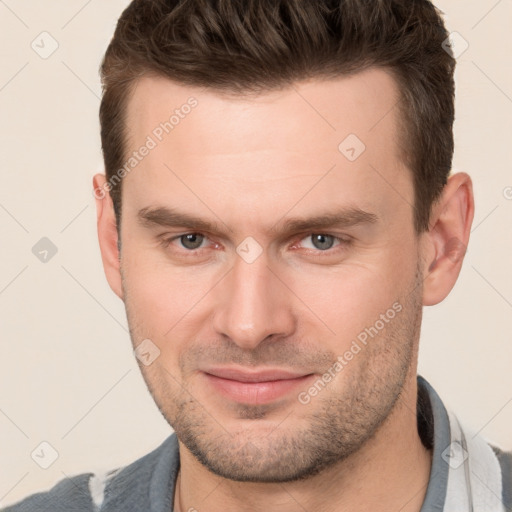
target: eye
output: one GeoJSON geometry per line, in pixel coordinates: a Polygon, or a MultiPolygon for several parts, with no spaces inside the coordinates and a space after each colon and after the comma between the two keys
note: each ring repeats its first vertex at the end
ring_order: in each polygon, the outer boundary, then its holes
{"type": "Polygon", "coordinates": [[[322,250],[327,250],[333,247],[335,241],[334,237],[330,235],[318,234],[313,234],[305,238],[305,240],[310,240],[314,248],[322,250]]]}
{"type": "Polygon", "coordinates": [[[334,236],[328,235],[318,234],[314,233],[314,234],[308,236],[302,239],[303,242],[305,240],[311,242],[310,246],[303,244],[306,248],[311,249],[318,249],[322,251],[325,251],[332,248],[336,240],[334,236]]]}
{"type": "Polygon", "coordinates": [[[331,249],[340,245],[349,245],[350,240],[342,238],[327,234],[318,233],[314,233],[309,235],[301,240],[300,239],[300,244],[304,247],[308,249],[319,250],[317,251],[324,252],[328,251],[331,249]]]}
{"type": "Polygon", "coordinates": [[[198,233],[187,233],[162,240],[162,246],[167,247],[175,241],[179,241],[182,247],[189,251],[193,251],[199,249],[202,245],[206,238],[205,236],[198,233]]]}
{"type": "Polygon", "coordinates": [[[188,249],[193,250],[200,248],[202,243],[205,238],[203,235],[196,233],[190,233],[188,234],[182,235],[179,239],[183,246],[188,249]]]}

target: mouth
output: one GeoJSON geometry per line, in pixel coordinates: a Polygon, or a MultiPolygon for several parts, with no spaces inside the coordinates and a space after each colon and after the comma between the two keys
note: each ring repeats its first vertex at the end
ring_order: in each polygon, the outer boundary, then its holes
{"type": "Polygon", "coordinates": [[[308,374],[279,369],[270,369],[250,371],[232,368],[213,368],[202,371],[209,387],[222,396],[236,402],[255,405],[267,403],[284,398],[294,390],[307,385],[314,377],[313,373],[308,374]]]}

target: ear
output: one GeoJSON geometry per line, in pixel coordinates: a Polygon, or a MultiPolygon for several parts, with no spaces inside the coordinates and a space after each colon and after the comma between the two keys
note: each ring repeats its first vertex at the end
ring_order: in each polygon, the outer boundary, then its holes
{"type": "Polygon", "coordinates": [[[423,275],[423,305],[427,306],[436,304],[445,299],[452,289],[459,275],[468,243],[474,214],[474,198],[471,178],[465,173],[458,173],[449,177],[440,198],[433,206],[431,214],[429,231],[424,233],[423,260],[424,264],[423,275]]]}
{"type": "Polygon", "coordinates": [[[116,226],[116,220],[112,200],[109,191],[109,186],[103,174],[96,174],[93,179],[94,196],[96,200],[98,237],[103,265],[107,280],[111,288],[117,296],[123,300],[123,294],[120,267],[120,253],[118,247],[118,236],[116,226]]]}

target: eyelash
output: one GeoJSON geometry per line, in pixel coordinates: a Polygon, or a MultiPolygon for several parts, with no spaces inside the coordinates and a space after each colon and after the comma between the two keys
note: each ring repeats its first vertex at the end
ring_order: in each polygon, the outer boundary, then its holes
{"type": "MultiPolygon", "coordinates": [[[[352,239],[347,237],[342,237],[326,233],[319,232],[317,233],[311,233],[301,236],[293,245],[315,235],[321,235],[333,238],[338,244],[331,248],[323,251],[318,249],[307,249],[307,251],[312,251],[317,255],[325,254],[330,255],[346,248],[352,244],[352,239]]],[[[183,237],[189,235],[197,235],[202,236],[207,240],[207,236],[198,232],[188,232],[166,238],[162,238],[160,242],[161,246],[167,249],[171,243],[182,238],[183,237]]],[[[201,248],[190,250],[182,248],[187,257],[192,257],[198,254],[198,252],[207,248],[201,248]]]]}

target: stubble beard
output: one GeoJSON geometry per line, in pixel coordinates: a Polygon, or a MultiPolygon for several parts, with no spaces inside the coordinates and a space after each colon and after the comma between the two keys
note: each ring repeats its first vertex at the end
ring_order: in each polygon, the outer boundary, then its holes
{"type": "MultiPolygon", "coordinates": [[[[304,405],[295,400],[292,413],[276,428],[257,429],[257,423],[269,419],[273,412],[272,405],[239,405],[236,409],[238,418],[251,421],[248,427],[241,426],[235,430],[228,430],[212,409],[195,399],[178,380],[177,376],[171,376],[158,359],[150,368],[139,364],[144,380],[162,415],[177,434],[178,439],[208,470],[221,477],[240,482],[283,483],[309,478],[346,459],[359,450],[375,435],[395,408],[415,365],[422,313],[422,281],[418,271],[414,289],[402,302],[403,309],[376,338],[372,339],[338,376],[310,404],[304,405]],[[294,421],[296,411],[300,416],[300,421],[294,421]],[[342,387],[337,381],[344,378],[342,387]],[[333,392],[337,384],[338,392],[333,392]]],[[[129,300],[125,294],[128,322],[132,340],[141,338],[135,335],[137,323],[129,310],[129,300]]]]}

